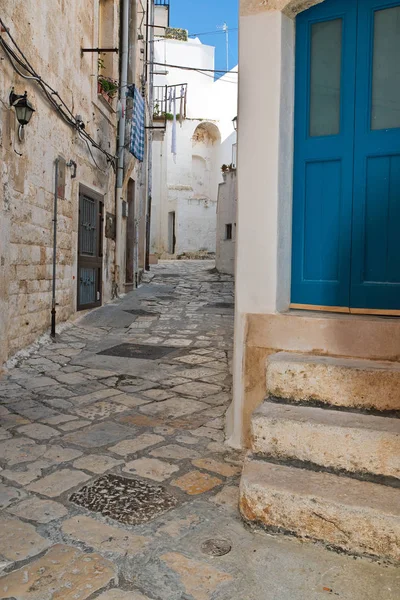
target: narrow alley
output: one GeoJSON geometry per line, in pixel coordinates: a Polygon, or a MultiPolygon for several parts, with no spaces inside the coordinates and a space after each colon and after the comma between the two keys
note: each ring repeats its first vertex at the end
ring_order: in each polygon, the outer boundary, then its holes
{"type": "Polygon", "coordinates": [[[46,340],[33,354],[20,359],[0,383],[1,522],[0,527],[0,598],[30,600],[148,600],[311,600],[334,596],[349,600],[398,599],[399,572],[390,565],[338,554],[298,540],[251,530],[241,519],[237,508],[239,480],[243,455],[224,444],[224,416],[231,399],[231,365],[233,329],[233,278],[216,272],[212,261],[169,261],[155,266],[142,286],[122,299],[91,312],[64,330],[55,343],[46,340]]]}

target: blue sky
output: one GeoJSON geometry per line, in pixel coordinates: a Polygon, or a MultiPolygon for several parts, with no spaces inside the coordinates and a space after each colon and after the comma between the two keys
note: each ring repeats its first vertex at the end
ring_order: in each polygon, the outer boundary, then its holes
{"type": "Polygon", "coordinates": [[[225,35],[217,31],[217,26],[221,26],[225,22],[233,30],[229,32],[229,68],[231,69],[237,64],[238,46],[238,0],[170,0],[170,25],[173,27],[179,27],[190,30],[188,35],[205,32],[217,32],[219,33],[208,35],[198,36],[204,44],[212,45],[216,47],[216,69],[226,69],[226,54],[225,35]]]}

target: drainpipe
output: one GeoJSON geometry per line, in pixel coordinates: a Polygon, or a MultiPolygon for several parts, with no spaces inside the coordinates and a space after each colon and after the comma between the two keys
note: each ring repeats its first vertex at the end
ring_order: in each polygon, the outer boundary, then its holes
{"type": "Polygon", "coordinates": [[[53,259],[52,282],[52,298],[51,321],[51,337],[54,339],[56,335],[56,262],[57,240],[57,228],[58,188],[59,166],[59,157],[55,161],[55,179],[54,202],[53,229],[53,259]]]}
{"type": "Polygon", "coordinates": [[[154,92],[153,87],[154,53],[154,0],[150,0],[148,3],[148,9],[147,20],[148,22],[150,17],[150,32],[148,37],[149,55],[149,75],[148,92],[150,112],[149,117],[148,139],[147,137],[148,145],[147,159],[148,163],[148,183],[147,187],[148,191],[147,204],[146,233],[145,269],[146,271],[150,271],[150,262],[149,258],[150,254],[150,242],[151,220],[152,192],[152,162],[153,116],[153,96],[154,92]]]}
{"type": "Polygon", "coordinates": [[[115,266],[116,270],[115,277],[115,281],[116,291],[118,287],[118,282],[117,278],[120,274],[119,253],[122,241],[121,231],[122,227],[122,208],[120,200],[122,197],[122,191],[124,180],[124,156],[126,123],[126,99],[128,72],[129,38],[129,10],[130,0],[122,0],[121,26],[120,81],[120,95],[121,113],[118,126],[117,169],[116,180],[115,212],[116,218],[116,234],[115,257],[115,266]]]}

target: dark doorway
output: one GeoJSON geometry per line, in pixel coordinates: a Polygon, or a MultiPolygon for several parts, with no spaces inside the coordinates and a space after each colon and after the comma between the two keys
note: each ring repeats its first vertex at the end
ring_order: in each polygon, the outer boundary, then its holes
{"type": "Polygon", "coordinates": [[[77,310],[83,310],[99,306],[101,306],[102,301],[102,268],[103,246],[103,217],[104,208],[102,197],[95,193],[81,186],[79,197],[79,218],[78,241],[78,279],[77,302],[77,310]]]}
{"type": "Polygon", "coordinates": [[[171,254],[175,254],[176,240],[176,233],[175,212],[173,211],[168,213],[168,252],[171,254]]]}
{"type": "Polygon", "coordinates": [[[135,192],[136,188],[134,180],[130,179],[128,184],[127,203],[128,211],[126,229],[126,266],[125,283],[129,286],[133,286],[134,282],[135,245],[135,192]]]}

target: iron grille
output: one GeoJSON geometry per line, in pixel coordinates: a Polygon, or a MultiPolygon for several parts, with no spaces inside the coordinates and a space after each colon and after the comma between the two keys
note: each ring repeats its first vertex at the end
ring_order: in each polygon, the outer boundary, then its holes
{"type": "Polygon", "coordinates": [[[96,256],[96,233],[97,209],[95,201],[83,195],[81,203],[80,226],[80,253],[85,255],[92,256],[96,256]]]}
{"type": "Polygon", "coordinates": [[[169,0],[155,0],[154,4],[156,5],[154,6],[169,6],[169,0]]]}

